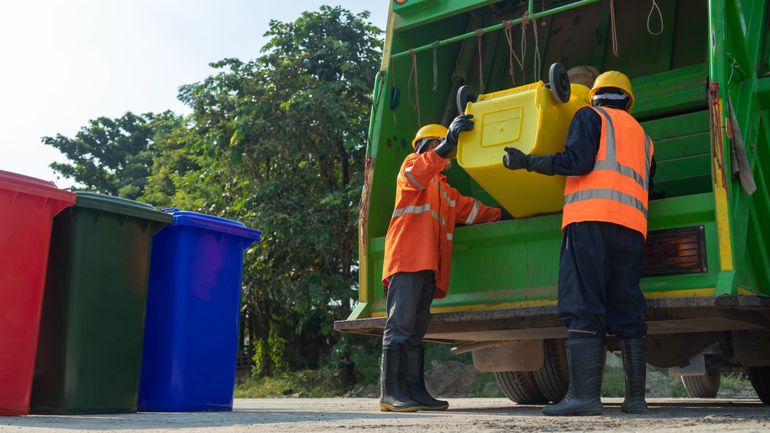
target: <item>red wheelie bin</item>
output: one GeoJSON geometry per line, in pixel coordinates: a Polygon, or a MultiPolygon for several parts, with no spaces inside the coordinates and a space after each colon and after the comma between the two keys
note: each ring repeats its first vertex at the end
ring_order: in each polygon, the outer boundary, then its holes
{"type": "Polygon", "coordinates": [[[23,415],[28,413],[37,345],[42,301],[53,218],[65,208],[73,205],[76,200],[75,194],[58,189],[53,183],[0,170],[0,415],[23,415]]]}

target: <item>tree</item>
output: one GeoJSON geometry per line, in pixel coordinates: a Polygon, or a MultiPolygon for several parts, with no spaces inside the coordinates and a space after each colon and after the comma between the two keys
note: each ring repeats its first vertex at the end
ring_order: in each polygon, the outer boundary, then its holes
{"type": "Polygon", "coordinates": [[[169,121],[179,121],[179,117],[170,112],[154,115],[150,113],[139,115],[128,112],[121,117],[113,119],[102,117],[92,120],[72,138],[58,134],[54,137],[42,137],[43,143],[59,149],[71,162],[67,163],[54,163],[50,165],[55,171],[65,177],[72,178],[86,189],[106,194],[134,199],[142,195],[149,175],[153,159],[158,153],[154,148],[154,136],[166,129],[169,121]]]}
{"type": "Polygon", "coordinates": [[[174,206],[238,220],[263,231],[263,241],[246,252],[242,317],[244,337],[254,348],[258,374],[268,374],[280,368],[314,368],[330,357],[351,376],[352,362],[344,350],[329,350],[337,341],[332,322],[347,316],[357,291],[356,210],[362,185],[364,152],[373,81],[381,54],[380,30],[368,23],[368,13],[354,14],[339,7],[322,6],[318,11],[304,13],[294,23],[270,22],[268,42],[256,60],[224,59],[211,64],[215,73],[202,81],[181,87],[179,98],[192,109],[184,118],[170,113],[136,115],[129,113],[118,119],[97,118],[74,137],[44,137],[44,142],[61,150],[71,162],[52,166],[62,175],[72,177],[87,188],[114,195],[140,199],[159,206],[174,206]]]}
{"type": "MultiPolygon", "coordinates": [[[[305,12],[295,23],[270,22],[269,39],[260,57],[248,63],[230,58],[211,64],[218,72],[202,82],[183,86],[179,98],[192,108],[191,123],[199,141],[194,146],[200,169],[178,180],[194,178],[201,184],[220,185],[213,195],[199,203],[207,212],[228,215],[263,229],[263,240],[248,257],[244,296],[245,324],[256,343],[260,374],[269,374],[277,360],[286,360],[296,347],[305,351],[292,367],[314,367],[334,342],[333,320],[348,316],[357,283],[355,222],[362,183],[363,160],[373,80],[380,56],[379,30],[367,23],[368,13],[355,15],[343,9],[323,6],[316,12],[305,12]]],[[[182,189],[177,181],[177,190],[189,194],[190,182],[182,189]]]]}

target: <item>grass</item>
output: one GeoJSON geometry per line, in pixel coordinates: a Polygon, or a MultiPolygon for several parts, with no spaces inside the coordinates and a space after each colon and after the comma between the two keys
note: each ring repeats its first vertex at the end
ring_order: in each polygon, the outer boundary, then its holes
{"type": "MultiPolygon", "coordinates": [[[[667,369],[661,369],[648,365],[647,376],[647,397],[656,398],[685,398],[689,397],[680,377],[668,375],[667,369]]],[[[605,369],[602,386],[602,397],[624,397],[624,375],[618,355],[610,354],[605,369]]],[[[722,373],[721,382],[717,398],[755,398],[756,395],[750,382],[744,375],[735,373],[722,373]]]]}
{"type": "MultiPolygon", "coordinates": [[[[350,389],[326,369],[282,373],[273,377],[251,378],[238,385],[235,391],[235,397],[240,398],[294,397],[318,398],[344,396],[350,389]]],[[[648,365],[647,380],[647,397],[652,398],[670,397],[677,398],[689,397],[680,378],[669,376],[666,369],[660,369],[648,365]]],[[[609,353],[602,383],[602,397],[622,397],[624,393],[624,376],[619,356],[609,353]]],[[[461,392],[465,397],[488,397],[503,398],[504,395],[497,384],[493,373],[475,373],[461,392]]],[[[755,394],[749,381],[741,374],[723,373],[718,398],[755,398],[755,394]]],[[[448,345],[428,345],[426,352],[426,366],[431,366],[431,361],[472,363],[469,354],[457,357],[450,354],[448,345]]],[[[358,384],[359,389],[368,384],[358,384]]]]}
{"type": "Polygon", "coordinates": [[[236,398],[296,397],[307,398],[319,398],[340,396],[347,390],[340,386],[340,381],[336,380],[322,370],[305,370],[296,372],[284,373],[271,377],[251,378],[236,386],[235,393],[236,398]]]}

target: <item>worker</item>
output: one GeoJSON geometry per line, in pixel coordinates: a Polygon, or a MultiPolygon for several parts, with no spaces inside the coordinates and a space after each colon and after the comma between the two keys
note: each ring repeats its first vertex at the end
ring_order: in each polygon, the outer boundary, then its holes
{"type": "Polygon", "coordinates": [[[380,411],[412,412],[419,410],[446,410],[448,403],[434,398],[426,391],[424,380],[424,351],[422,340],[428,328],[430,306],[433,298],[443,298],[446,294],[449,283],[453,236],[456,223],[466,225],[510,218],[510,214],[499,209],[483,205],[477,200],[462,195],[448,183],[442,171],[448,168],[461,132],[473,129],[472,115],[460,115],[453,120],[448,128],[438,124],[429,124],[420,129],[412,142],[414,152],[406,157],[397,175],[395,207],[386,236],[382,280],[386,290],[387,306],[387,317],[383,336],[382,351],[380,411]]]}
{"type": "Polygon", "coordinates": [[[558,288],[558,317],[567,327],[567,347],[570,382],[567,394],[559,403],[544,407],[543,413],[547,415],[595,415],[603,412],[600,398],[605,334],[614,334],[621,342],[625,380],[625,398],[621,410],[628,413],[645,413],[646,337],[647,328],[643,320],[645,301],[639,286],[643,264],[643,248],[646,237],[648,201],[655,169],[652,142],[638,122],[629,114],[635,101],[629,78],[621,72],[607,71],[597,77],[589,93],[592,106],[579,109],[573,116],[564,152],[543,156],[527,155],[515,148],[506,147],[503,163],[509,169],[523,169],[547,175],[566,175],[562,226],[563,236],[560,257],[558,288]]]}

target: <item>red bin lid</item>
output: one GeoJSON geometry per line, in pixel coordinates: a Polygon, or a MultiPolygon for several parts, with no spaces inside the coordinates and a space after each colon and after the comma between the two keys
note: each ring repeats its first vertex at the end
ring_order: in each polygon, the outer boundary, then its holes
{"type": "Polygon", "coordinates": [[[28,176],[0,170],[0,188],[21,193],[39,196],[64,202],[68,204],[75,204],[76,200],[76,195],[71,192],[57,188],[55,184],[51,182],[28,176]]]}

